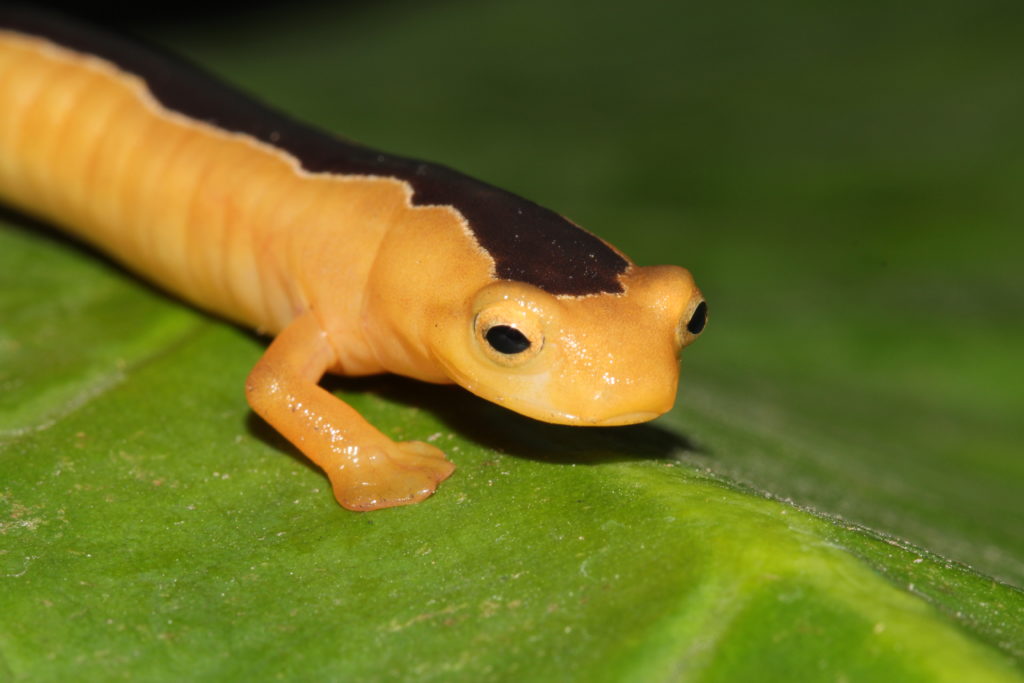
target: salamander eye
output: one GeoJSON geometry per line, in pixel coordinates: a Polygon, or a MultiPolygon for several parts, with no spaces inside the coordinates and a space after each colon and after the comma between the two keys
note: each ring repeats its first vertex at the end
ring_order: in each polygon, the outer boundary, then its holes
{"type": "Polygon", "coordinates": [[[687,331],[694,335],[699,335],[705,327],[707,320],[707,305],[705,301],[701,301],[697,306],[686,325],[687,331]]]}
{"type": "Polygon", "coordinates": [[[486,330],[485,337],[489,345],[495,350],[503,354],[518,354],[530,348],[531,342],[524,334],[517,329],[513,327],[505,325],[496,325],[486,330]]]}
{"type": "Polygon", "coordinates": [[[683,317],[679,324],[677,331],[677,342],[680,348],[684,347],[691,343],[706,327],[708,316],[708,308],[705,300],[699,300],[690,310],[688,315],[683,317]]]}
{"type": "Polygon", "coordinates": [[[543,347],[544,339],[541,324],[536,315],[511,302],[502,302],[478,312],[474,320],[474,332],[478,347],[489,360],[495,364],[507,368],[519,367],[536,357],[543,347]]]}

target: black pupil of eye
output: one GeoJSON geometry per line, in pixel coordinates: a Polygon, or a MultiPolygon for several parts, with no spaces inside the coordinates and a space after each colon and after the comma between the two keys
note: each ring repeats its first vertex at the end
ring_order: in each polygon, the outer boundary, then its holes
{"type": "Polygon", "coordinates": [[[686,326],[686,329],[692,334],[697,335],[704,329],[707,319],[707,303],[702,301],[696,308],[686,326]]]}
{"type": "Polygon", "coordinates": [[[510,355],[521,353],[531,346],[530,340],[518,330],[510,326],[500,325],[489,328],[485,334],[485,338],[492,348],[501,353],[510,355]]]}

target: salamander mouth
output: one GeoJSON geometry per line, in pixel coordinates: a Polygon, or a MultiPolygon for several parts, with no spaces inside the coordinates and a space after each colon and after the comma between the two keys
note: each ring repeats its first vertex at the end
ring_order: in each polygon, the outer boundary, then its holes
{"type": "Polygon", "coordinates": [[[663,413],[652,411],[637,411],[599,418],[591,418],[565,413],[561,413],[547,410],[542,414],[538,412],[524,413],[538,420],[550,423],[574,426],[591,427],[599,427],[622,426],[647,422],[658,417],[663,413]]]}
{"type": "Polygon", "coordinates": [[[450,379],[467,390],[483,399],[530,418],[543,422],[570,426],[595,427],[623,426],[641,423],[655,419],[671,408],[672,400],[668,401],[664,410],[648,410],[630,411],[609,415],[591,416],[560,411],[545,402],[534,400],[526,396],[516,396],[490,390],[487,386],[472,381],[453,364],[449,362],[442,356],[438,355],[437,360],[445,369],[450,379]]]}
{"type": "Polygon", "coordinates": [[[620,426],[636,424],[650,421],[660,416],[660,413],[652,411],[639,411],[637,412],[626,413],[608,418],[592,423],[595,426],[620,426]]]}

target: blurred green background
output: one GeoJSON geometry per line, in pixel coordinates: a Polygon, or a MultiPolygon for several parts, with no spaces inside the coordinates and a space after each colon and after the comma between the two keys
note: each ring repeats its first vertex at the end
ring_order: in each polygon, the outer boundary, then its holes
{"type": "MultiPolygon", "coordinates": [[[[953,573],[971,574],[961,564],[1002,582],[992,589],[1011,601],[993,612],[962,596],[980,614],[965,618],[947,602],[941,608],[958,626],[1021,662],[1024,651],[1020,588],[1024,582],[1024,285],[1019,262],[1024,251],[1024,4],[1009,2],[777,2],[673,3],[645,0],[622,4],[536,1],[508,3],[477,2],[244,5],[208,12],[198,7],[104,17],[190,58],[303,120],[381,149],[441,162],[555,208],[616,245],[641,264],[675,262],[692,269],[709,302],[712,317],[704,337],[685,352],[679,404],[658,425],[693,446],[673,454],[689,471],[750,495],[785,501],[896,548],[915,546],[952,561],[953,573]]],[[[466,458],[440,497],[473,483],[475,461],[466,458]]],[[[900,582],[883,553],[861,549],[875,570],[900,582]]],[[[466,399],[442,392],[425,394],[469,410],[466,399]]],[[[540,439],[558,444],[564,433],[537,428],[540,439]]],[[[500,432],[503,419],[487,412],[484,428],[500,432]]],[[[532,463],[510,457],[508,467],[531,471],[532,463]]],[[[386,384],[384,395],[421,396],[386,384]]]]}

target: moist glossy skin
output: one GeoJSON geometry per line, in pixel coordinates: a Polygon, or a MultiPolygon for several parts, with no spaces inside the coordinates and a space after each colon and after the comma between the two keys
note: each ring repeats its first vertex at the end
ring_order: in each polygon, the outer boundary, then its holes
{"type": "Polygon", "coordinates": [[[618,425],[650,420],[673,406],[678,378],[678,352],[702,331],[707,307],[687,270],[674,266],[638,267],[613,248],[549,210],[440,166],[379,153],[320,133],[261,106],[190,68],[125,42],[38,12],[0,8],[0,199],[43,216],[197,306],[276,336],[246,382],[247,398],[255,410],[326,472],[339,502],[348,509],[365,510],[419,502],[455,469],[439,450],[423,442],[392,442],[355,411],[316,385],[325,372],[352,375],[392,372],[436,383],[456,382],[479,396],[539,420],[574,425],[618,425]]]}

